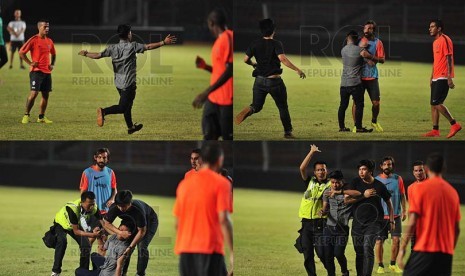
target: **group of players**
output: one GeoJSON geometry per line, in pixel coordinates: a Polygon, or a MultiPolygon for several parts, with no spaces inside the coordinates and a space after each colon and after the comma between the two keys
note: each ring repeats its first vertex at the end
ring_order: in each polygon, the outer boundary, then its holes
{"type": "MultiPolygon", "coordinates": [[[[376,35],[376,23],[372,20],[368,20],[363,26],[363,35],[360,39],[357,31],[353,30],[346,35],[346,44],[341,51],[343,66],[340,89],[340,104],[338,112],[339,132],[372,132],[373,128],[378,132],[384,132],[383,128],[378,121],[378,116],[380,112],[380,90],[378,80],[379,76],[377,64],[385,62],[385,54],[382,41],[376,35]],[[368,129],[362,126],[365,90],[367,91],[372,103],[372,113],[371,124],[372,128],[368,129]],[[345,112],[349,104],[351,95],[353,99],[352,112],[354,126],[352,130],[345,126],[345,112]]],[[[236,115],[235,122],[239,124],[253,114],[261,111],[268,93],[272,96],[279,111],[281,120],[284,130],[284,138],[290,139],[294,138],[290,115],[287,100],[287,90],[281,77],[282,72],[281,63],[295,71],[302,79],[306,77],[303,71],[292,63],[284,54],[283,45],[280,41],[274,39],[276,26],[273,20],[268,18],[260,21],[259,26],[263,37],[252,42],[245,53],[244,62],[254,68],[253,75],[254,79],[252,103],[236,115]]],[[[426,137],[439,137],[439,114],[443,115],[450,123],[451,127],[447,139],[452,137],[463,128],[454,118],[444,104],[449,90],[454,88],[454,66],[453,45],[451,39],[444,33],[444,23],[440,20],[431,20],[429,27],[430,36],[434,38],[433,47],[433,69],[430,77],[431,97],[430,103],[432,116],[433,130],[422,135],[426,137]]]]}
{"type": "Polygon", "coordinates": [[[313,156],[321,150],[316,146],[311,144],[311,149],[300,166],[300,172],[306,186],[306,190],[302,198],[299,213],[302,224],[295,247],[304,255],[304,265],[308,275],[316,275],[314,256],[314,250],[327,271],[328,275],[336,275],[334,257],[338,260],[343,275],[349,275],[345,251],[349,235],[349,220],[352,218],[351,233],[356,259],[356,275],[371,275],[374,267],[375,257],[378,264],[377,274],[386,273],[383,261],[384,250],[383,245],[390,231],[392,240],[389,270],[406,275],[451,275],[452,259],[459,232],[460,208],[458,193],[442,176],[445,164],[442,156],[435,154],[429,156],[425,164],[421,161],[413,162],[413,174],[416,181],[408,186],[409,211],[407,216],[405,189],[402,177],[394,173],[395,163],[394,158],[390,156],[383,157],[379,163],[381,173],[375,177],[375,163],[370,160],[361,160],[357,166],[358,176],[349,183],[345,183],[343,173],[338,169],[327,174],[327,164],[323,161],[316,161],[313,165],[313,175],[307,174],[307,168],[313,156]],[[412,252],[408,262],[404,267],[405,248],[412,239],[412,252]],[[402,222],[408,218],[408,224],[402,238],[402,222]]]}
{"type": "MultiPolygon", "coordinates": [[[[233,33],[226,25],[226,15],[223,9],[214,9],[207,18],[208,28],[216,39],[212,49],[212,65],[208,65],[203,58],[199,57],[195,60],[196,67],[207,71],[211,73],[210,85],[195,97],[192,104],[194,108],[204,108],[201,122],[204,140],[216,140],[221,137],[225,140],[232,140],[233,135],[232,120],[233,83],[232,79],[233,69],[233,33]]],[[[113,114],[123,114],[128,130],[128,134],[132,134],[142,129],[143,124],[134,124],[132,118],[132,108],[136,93],[136,54],[144,53],[145,51],[176,43],[176,36],[169,35],[159,42],[147,44],[143,44],[132,41],[131,25],[124,24],[118,26],[117,31],[120,42],[109,46],[101,52],[94,53],[83,50],[77,53],[82,56],[94,59],[108,57],[112,59],[114,74],[114,82],[120,96],[119,103],[110,107],[97,109],[97,125],[102,127],[106,116],[113,114]]],[[[23,46],[24,39],[25,23],[21,19],[21,11],[14,12],[16,20],[8,25],[8,30],[11,34],[12,63],[14,51],[18,50],[22,69],[24,60],[30,67],[30,94],[27,99],[25,111],[21,123],[26,124],[30,122],[30,114],[36,98],[41,91],[42,96],[37,123],[54,123],[45,116],[52,85],[51,75],[56,59],[56,52],[53,41],[48,37],[50,26],[49,20],[42,19],[37,22],[38,33],[26,41],[23,46]],[[31,59],[26,55],[30,51],[31,59]]],[[[6,50],[2,36],[0,34],[0,69],[8,60],[6,50]]],[[[0,30],[2,31],[2,22],[0,17],[0,30]]]]}
{"type": "MultiPolygon", "coordinates": [[[[69,202],[56,213],[53,225],[43,239],[47,246],[55,249],[52,276],[59,276],[62,271],[62,263],[67,247],[67,235],[71,236],[78,244],[80,249],[80,265],[75,271],[76,276],[102,276],[127,275],[131,256],[136,247],[138,251],[137,276],[145,275],[149,258],[148,246],[158,230],[158,215],[149,204],[141,200],[134,199],[130,190],[117,191],[117,183],[114,171],[107,166],[110,158],[110,151],[106,148],[100,148],[93,155],[94,163],[83,171],[80,184],[81,198],[69,202]],[[98,243],[97,252],[91,253],[91,248],[96,239],[98,243]],[[113,223],[117,217],[121,219],[120,225],[116,228],[113,223]],[[90,261],[93,269],[89,270],[90,261]]],[[[230,275],[232,274],[233,262],[232,227],[230,216],[232,209],[232,180],[223,169],[223,151],[219,144],[204,144],[201,149],[194,149],[191,155],[192,169],[185,174],[184,178],[178,185],[173,213],[176,218],[176,236],[175,253],[180,255],[179,271],[181,275],[228,275],[224,259],[224,242],[229,248],[230,275]]]]}

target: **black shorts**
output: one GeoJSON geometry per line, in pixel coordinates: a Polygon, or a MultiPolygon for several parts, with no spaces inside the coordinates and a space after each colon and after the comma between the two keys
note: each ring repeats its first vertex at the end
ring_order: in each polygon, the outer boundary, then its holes
{"type": "Polygon", "coordinates": [[[372,101],[380,101],[380,92],[378,79],[375,79],[371,80],[362,80],[363,85],[364,89],[366,89],[371,100],[372,101]]]}
{"type": "Polygon", "coordinates": [[[19,51],[22,46],[23,46],[24,42],[25,41],[11,41],[11,51],[14,52],[17,50],[19,51]]]}
{"type": "Polygon", "coordinates": [[[441,80],[434,81],[432,82],[431,87],[431,95],[430,104],[432,105],[436,105],[443,104],[448,94],[449,89],[448,82],[446,79],[439,79],[441,80]]]}
{"type": "Polygon", "coordinates": [[[233,140],[233,105],[220,105],[213,103],[208,99],[205,103],[202,118],[202,128],[204,136],[204,140],[217,140],[221,136],[225,140],[233,140]]]}
{"type": "Polygon", "coordinates": [[[47,74],[39,71],[31,71],[30,74],[30,83],[31,91],[35,91],[48,92],[52,91],[52,83],[51,74],[47,74]]]}
{"type": "Polygon", "coordinates": [[[395,221],[395,227],[394,231],[390,231],[390,220],[388,219],[384,219],[382,229],[379,236],[376,238],[384,240],[388,238],[389,233],[391,233],[391,237],[400,237],[402,233],[402,226],[401,217],[399,216],[394,219],[395,221]]]}
{"type": "Polygon", "coordinates": [[[184,253],[183,253],[180,253],[180,262],[179,267],[181,276],[227,276],[227,271],[223,255],[215,253],[211,254],[184,253]]]}
{"type": "Polygon", "coordinates": [[[403,274],[405,276],[447,276],[451,275],[452,268],[452,264],[453,256],[449,254],[437,252],[438,253],[420,252],[412,251],[412,252],[406,264],[403,274]]]}

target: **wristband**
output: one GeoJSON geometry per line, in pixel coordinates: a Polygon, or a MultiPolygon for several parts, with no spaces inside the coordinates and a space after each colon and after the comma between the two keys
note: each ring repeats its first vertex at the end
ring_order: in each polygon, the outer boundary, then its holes
{"type": "Polygon", "coordinates": [[[160,43],[161,43],[161,46],[164,46],[166,44],[163,39],[160,43]]]}

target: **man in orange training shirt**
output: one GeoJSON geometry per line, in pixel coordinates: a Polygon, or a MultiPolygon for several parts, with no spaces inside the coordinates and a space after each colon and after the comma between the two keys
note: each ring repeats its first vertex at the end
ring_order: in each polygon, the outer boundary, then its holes
{"type": "Polygon", "coordinates": [[[227,276],[227,271],[224,259],[224,241],[229,249],[230,276],[232,275],[233,261],[233,237],[232,224],[230,219],[231,199],[231,186],[228,180],[218,173],[222,167],[224,158],[222,149],[218,143],[211,142],[202,145],[201,154],[203,163],[201,169],[196,173],[181,181],[176,192],[176,199],[173,212],[175,217],[176,233],[175,253],[180,255],[180,276],[227,276]]]}
{"type": "Polygon", "coordinates": [[[51,123],[53,122],[45,117],[45,112],[48,104],[49,94],[52,90],[52,84],[51,73],[54,68],[56,57],[56,53],[53,42],[50,38],[47,37],[49,32],[49,24],[48,20],[43,19],[38,21],[37,25],[39,32],[38,34],[30,38],[21,48],[19,52],[20,58],[30,65],[30,94],[27,99],[25,113],[22,120],[23,125],[29,123],[30,112],[34,104],[34,102],[39,92],[42,92],[42,99],[40,105],[40,112],[37,121],[39,123],[51,123]],[[32,62],[26,55],[30,50],[32,62]]]}
{"type": "Polygon", "coordinates": [[[451,275],[454,250],[458,240],[459,230],[459,223],[461,218],[459,197],[457,191],[446,181],[442,177],[445,165],[443,156],[436,154],[432,154],[427,158],[426,165],[426,171],[429,178],[418,184],[413,185],[408,189],[409,207],[409,222],[406,231],[405,237],[402,241],[397,260],[399,267],[403,267],[403,258],[406,248],[411,236],[415,233],[416,237],[415,245],[408,261],[405,267],[403,275],[451,275]]]}
{"type": "Polygon", "coordinates": [[[440,137],[439,126],[439,114],[442,114],[450,123],[451,127],[447,138],[453,137],[456,133],[462,129],[461,125],[453,118],[447,107],[443,104],[448,94],[449,88],[454,89],[455,85],[453,82],[452,78],[454,78],[454,69],[453,46],[451,39],[443,33],[444,27],[442,20],[431,20],[429,27],[430,36],[434,37],[433,48],[433,54],[434,60],[432,73],[430,78],[431,94],[431,111],[432,115],[433,129],[422,135],[426,137],[440,137]]]}
{"type": "Polygon", "coordinates": [[[197,57],[196,62],[197,68],[203,69],[211,73],[210,86],[203,92],[197,95],[192,104],[196,108],[200,108],[204,105],[202,120],[202,128],[204,140],[217,140],[220,136],[225,140],[233,140],[233,128],[232,124],[233,114],[233,31],[228,29],[226,25],[226,13],[221,9],[214,9],[209,15],[207,20],[209,31],[217,38],[212,48],[211,57],[212,65],[207,65],[202,58],[197,57]]]}
{"type": "Polygon", "coordinates": [[[200,155],[200,148],[196,148],[192,150],[190,157],[191,169],[185,173],[184,178],[186,178],[190,175],[195,174],[200,168],[202,164],[202,161],[200,155]]]}

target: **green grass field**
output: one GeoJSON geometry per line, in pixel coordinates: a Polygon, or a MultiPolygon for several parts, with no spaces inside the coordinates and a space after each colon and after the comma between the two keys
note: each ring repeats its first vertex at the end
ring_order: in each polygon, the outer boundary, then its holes
{"type": "MultiPolygon", "coordinates": [[[[191,104],[195,96],[208,87],[210,75],[206,71],[195,69],[195,57],[200,54],[209,64],[211,45],[191,44],[169,46],[147,52],[138,56],[138,84],[137,93],[133,108],[133,121],[144,124],[144,128],[139,132],[129,136],[124,121],[123,115],[107,115],[104,128],[99,128],[96,124],[96,108],[118,104],[119,95],[112,81],[113,75],[111,59],[107,58],[94,61],[77,55],[82,45],[56,45],[57,55],[56,65],[52,75],[53,87],[46,116],[55,123],[48,125],[35,123],[39,110],[40,94],[30,114],[34,122],[27,125],[21,124],[26,99],[29,93],[29,75],[27,70],[20,70],[16,53],[13,70],[8,69],[8,63],[0,72],[0,115],[2,119],[0,123],[0,140],[198,140],[202,139],[201,126],[201,110],[194,110],[191,104]]],[[[98,52],[104,49],[105,45],[90,45],[86,50],[98,52]]]]}
{"type": "MultiPolygon", "coordinates": [[[[297,215],[301,197],[301,193],[243,189],[234,189],[235,205],[235,272],[239,275],[245,276],[266,275],[306,275],[303,265],[303,255],[299,254],[293,246],[298,235],[297,231],[300,229],[300,221],[297,215]]],[[[455,253],[453,265],[453,275],[465,275],[465,235],[461,234],[455,253]]],[[[355,253],[350,239],[346,249],[346,255],[351,276],[355,274],[355,253]]],[[[389,262],[390,254],[390,246],[387,240],[384,248],[385,252],[384,261],[385,265],[389,262]]],[[[324,267],[319,260],[316,265],[318,275],[325,275],[324,267]]],[[[465,229],[465,219],[461,219],[461,229],[465,229]]],[[[341,269],[335,260],[337,275],[341,269]]],[[[461,213],[465,214],[465,206],[461,207],[461,213]]]]}
{"type": "MultiPolygon", "coordinates": [[[[325,140],[431,140],[420,136],[432,127],[429,101],[430,97],[429,78],[431,71],[432,64],[388,61],[378,67],[381,73],[379,80],[381,93],[381,111],[378,120],[384,129],[384,133],[339,133],[337,114],[340,98],[339,94],[341,61],[335,58],[327,58],[328,65],[321,65],[320,60],[312,58],[309,65],[303,65],[300,57],[291,55],[289,59],[307,74],[307,79],[301,80],[295,72],[284,66],[283,78],[287,88],[289,108],[295,135],[298,139],[325,140]]],[[[262,111],[245,120],[241,125],[234,125],[234,140],[278,140],[283,139],[283,129],[279,117],[279,113],[272,98],[268,96],[262,111]]],[[[252,101],[252,88],[254,80],[251,76],[253,68],[243,63],[243,54],[236,53],[235,57],[234,76],[234,114],[237,114],[252,101]]],[[[465,74],[465,66],[455,66],[455,80],[456,88],[450,91],[445,103],[455,118],[460,122],[465,122],[465,79],[461,77],[465,74]]],[[[363,125],[371,128],[371,102],[366,93],[363,125]]],[[[449,131],[449,123],[442,116],[440,120],[441,138],[443,140],[449,131]]],[[[346,113],[346,127],[353,127],[352,117],[349,108],[346,113]]],[[[465,140],[465,132],[461,131],[452,139],[456,140],[465,140]]],[[[309,64],[310,57],[305,57],[305,64],[309,64]]]]}
{"type": "MultiPolygon", "coordinates": [[[[53,262],[54,250],[45,247],[41,239],[52,223],[56,213],[66,202],[76,199],[80,194],[76,191],[68,191],[58,190],[17,188],[0,186],[0,193],[3,199],[0,203],[0,215],[1,219],[0,240],[2,255],[0,259],[0,276],[30,275],[50,275],[53,262]]],[[[178,259],[174,252],[174,219],[172,215],[172,208],[174,204],[174,198],[154,196],[136,196],[151,205],[157,212],[159,216],[159,227],[156,235],[149,246],[150,258],[146,275],[163,275],[170,276],[178,274],[178,259]]],[[[68,246],[63,263],[63,276],[69,276],[74,275],[74,271],[79,265],[79,249],[77,244],[72,238],[68,237],[68,246]]],[[[131,259],[128,275],[134,275],[136,271],[137,255],[137,250],[131,259]]],[[[92,251],[96,250],[95,244],[92,251]]]]}

